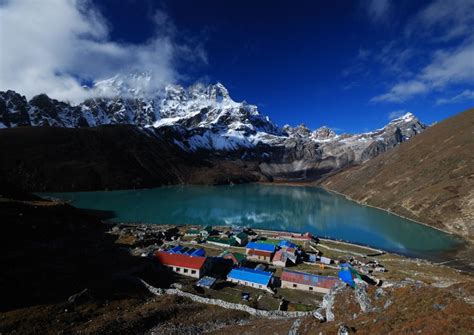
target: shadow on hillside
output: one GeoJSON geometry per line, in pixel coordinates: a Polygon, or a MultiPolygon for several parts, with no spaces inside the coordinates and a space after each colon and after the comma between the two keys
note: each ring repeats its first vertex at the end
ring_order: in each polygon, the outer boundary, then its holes
{"type": "Polygon", "coordinates": [[[110,300],[147,294],[141,286],[130,280],[131,271],[143,271],[151,274],[155,270],[150,259],[131,256],[128,251],[115,243],[115,236],[105,233],[109,226],[104,224],[90,211],[83,211],[67,205],[42,205],[13,201],[0,201],[1,232],[0,237],[0,249],[2,269],[0,277],[0,293],[1,299],[0,310],[5,311],[34,305],[66,302],[70,296],[87,289],[87,299],[110,300]]]}
{"type": "Polygon", "coordinates": [[[108,220],[112,219],[116,217],[116,212],[114,211],[108,210],[88,209],[82,209],[84,212],[101,220],[108,220]]]}

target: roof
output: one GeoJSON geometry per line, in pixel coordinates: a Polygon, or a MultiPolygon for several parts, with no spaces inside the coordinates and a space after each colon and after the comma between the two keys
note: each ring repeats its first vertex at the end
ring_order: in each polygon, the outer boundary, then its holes
{"type": "Polygon", "coordinates": [[[201,248],[197,249],[190,255],[193,256],[205,256],[205,250],[201,248]]]}
{"type": "Polygon", "coordinates": [[[167,252],[159,251],[155,253],[155,256],[162,265],[184,267],[194,269],[201,269],[206,261],[205,257],[196,256],[192,256],[180,254],[172,254],[167,252]]]}
{"type": "Polygon", "coordinates": [[[225,250],[218,256],[225,258],[231,258],[239,263],[246,259],[246,255],[242,254],[243,253],[232,252],[225,250]]]}
{"type": "Polygon", "coordinates": [[[287,261],[287,257],[286,253],[283,252],[283,250],[278,250],[275,254],[273,258],[273,262],[278,261],[285,262],[287,261]]]}
{"type": "Polygon", "coordinates": [[[179,245],[177,245],[168,250],[168,253],[178,253],[182,251],[183,247],[184,246],[179,245]]]}
{"type": "Polygon", "coordinates": [[[211,288],[214,284],[216,282],[216,278],[211,277],[207,276],[205,276],[198,281],[196,285],[200,287],[202,287],[211,288]]]}
{"type": "Polygon", "coordinates": [[[199,235],[200,233],[200,231],[195,229],[190,229],[186,231],[185,234],[192,235],[199,235]]]}
{"type": "Polygon", "coordinates": [[[273,253],[276,249],[275,245],[269,243],[255,242],[249,242],[246,247],[248,249],[252,249],[264,251],[273,253]]]}
{"type": "Polygon", "coordinates": [[[231,246],[234,246],[238,244],[236,240],[233,238],[224,238],[210,237],[206,239],[208,240],[206,241],[211,242],[219,243],[231,246]]]}
{"type": "Polygon", "coordinates": [[[278,236],[280,237],[285,236],[293,239],[297,239],[301,240],[302,239],[306,240],[310,240],[314,237],[313,236],[312,234],[308,232],[304,233],[299,233],[281,232],[277,232],[272,236],[278,236]]]}
{"type": "Polygon", "coordinates": [[[278,246],[282,247],[295,249],[297,246],[296,244],[286,240],[283,240],[279,242],[278,246]]]}
{"type": "Polygon", "coordinates": [[[205,256],[205,250],[201,248],[196,248],[184,247],[180,245],[177,245],[167,250],[167,253],[174,254],[181,254],[195,256],[205,256]]]}
{"type": "Polygon", "coordinates": [[[252,269],[243,267],[233,269],[228,275],[228,278],[245,281],[263,285],[268,286],[269,283],[272,277],[272,273],[264,271],[252,269]]]}
{"type": "Polygon", "coordinates": [[[355,283],[354,279],[356,278],[360,279],[361,278],[358,272],[348,264],[344,263],[343,263],[339,272],[338,273],[339,278],[344,282],[348,284],[352,287],[355,287],[355,283]]]}
{"type": "Polygon", "coordinates": [[[246,233],[242,232],[241,232],[237,234],[236,237],[242,239],[248,238],[248,235],[246,233]]]}
{"type": "Polygon", "coordinates": [[[273,252],[267,251],[258,250],[254,249],[250,249],[248,252],[248,255],[253,256],[253,255],[260,256],[271,257],[272,253],[273,252]]]}
{"type": "Polygon", "coordinates": [[[281,280],[284,281],[312,286],[325,288],[329,289],[335,284],[336,284],[339,279],[334,277],[321,276],[307,273],[292,271],[284,270],[281,276],[281,280]]]}
{"type": "Polygon", "coordinates": [[[201,231],[205,231],[209,233],[213,231],[213,227],[209,225],[201,229],[201,231]]]}
{"type": "Polygon", "coordinates": [[[233,253],[233,255],[237,260],[237,261],[241,262],[246,259],[246,255],[241,253],[233,253]]]}

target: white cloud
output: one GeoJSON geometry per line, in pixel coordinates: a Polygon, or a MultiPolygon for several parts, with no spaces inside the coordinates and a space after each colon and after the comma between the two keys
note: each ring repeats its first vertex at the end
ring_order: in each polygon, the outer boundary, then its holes
{"type": "MultiPolygon", "coordinates": [[[[421,39],[430,45],[427,49],[429,53],[429,57],[422,66],[417,65],[421,70],[413,72],[409,71],[403,61],[395,62],[391,67],[389,62],[385,62],[388,69],[399,69],[403,77],[399,75],[398,80],[387,92],[373,97],[370,102],[402,102],[419,95],[435,92],[456,85],[474,85],[474,35],[472,35],[474,24],[474,0],[455,0],[451,1],[435,0],[422,9],[410,22],[406,28],[407,38],[416,37],[417,41],[421,39]],[[438,45],[438,49],[433,50],[432,45],[438,45]]],[[[406,59],[413,58],[413,52],[406,52],[406,59]]],[[[396,53],[398,59],[403,59],[404,54],[396,53]]],[[[394,55],[391,51],[388,55],[394,55]]]]}
{"type": "Polygon", "coordinates": [[[46,1],[26,0],[14,0],[0,3],[0,42],[2,49],[0,56],[0,90],[12,89],[29,97],[41,93],[46,93],[55,98],[78,102],[92,94],[81,86],[81,81],[85,80],[93,82],[113,76],[118,73],[125,73],[137,71],[147,71],[152,73],[154,80],[149,84],[148,89],[159,90],[166,84],[174,82],[179,78],[174,61],[185,53],[198,55],[205,59],[202,49],[194,52],[191,47],[174,43],[173,36],[176,29],[164,12],[157,12],[154,18],[156,25],[155,35],[143,44],[118,43],[111,40],[109,34],[110,28],[107,22],[92,4],[85,0],[50,0],[46,1]]]}
{"type": "Polygon", "coordinates": [[[474,90],[467,89],[452,97],[448,98],[441,98],[436,101],[436,105],[452,104],[466,101],[470,100],[474,100],[474,90]]]}
{"type": "Polygon", "coordinates": [[[431,37],[432,39],[446,41],[465,36],[472,35],[474,23],[474,1],[470,0],[435,0],[418,13],[406,28],[406,32],[408,35],[416,33],[431,37]]]}
{"type": "Polygon", "coordinates": [[[385,19],[386,19],[390,12],[391,6],[390,0],[367,0],[363,2],[365,6],[365,8],[370,19],[375,22],[380,22],[385,19]]]}
{"type": "Polygon", "coordinates": [[[419,77],[433,87],[443,87],[450,84],[465,83],[474,83],[474,39],[468,43],[464,44],[457,48],[449,51],[441,50],[435,53],[434,57],[431,63],[426,66],[422,71],[419,77]]]}
{"type": "Polygon", "coordinates": [[[474,84],[474,40],[451,50],[440,50],[435,53],[430,63],[412,78],[408,80],[399,82],[392,87],[388,92],[374,97],[369,101],[374,102],[402,102],[418,95],[438,90],[452,85],[467,84],[474,84]]]}
{"type": "Polygon", "coordinates": [[[402,102],[412,97],[412,96],[428,92],[429,89],[427,85],[420,81],[412,80],[413,81],[402,82],[397,84],[390,89],[387,93],[373,97],[369,102],[402,102]]]}

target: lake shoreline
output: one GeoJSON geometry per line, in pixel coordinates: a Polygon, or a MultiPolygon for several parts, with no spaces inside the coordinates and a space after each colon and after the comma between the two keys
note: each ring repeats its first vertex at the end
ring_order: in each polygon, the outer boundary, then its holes
{"type": "MultiPolygon", "coordinates": [[[[320,241],[346,247],[366,250],[365,256],[361,254],[358,256],[367,257],[371,257],[383,255],[390,255],[403,258],[411,262],[423,262],[428,263],[434,266],[444,266],[473,275],[474,275],[474,268],[461,270],[457,266],[445,265],[446,264],[457,261],[456,259],[448,259],[442,256],[438,257],[438,260],[408,254],[404,254],[372,246],[324,236],[313,236],[320,241]]],[[[116,225],[121,226],[131,226],[137,228],[141,226],[160,226],[156,229],[171,228],[191,228],[199,226],[203,226],[198,224],[172,224],[164,223],[160,224],[147,222],[133,222],[117,221],[103,220],[104,224],[112,226],[116,225]]],[[[265,235],[270,235],[276,233],[282,233],[298,235],[303,233],[299,232],[286,230],[268,229],[247,227],[256,232],[265,235]]],[[[465,245],[444,252],[457,254],[467,249],[465,245]]],[[[225,228],[231,229],[233,225],[216,225],[216,227],[220,229],[225,228]]],[[[360,252],[354,252],[355,255],[360,252]]],[[[442,255],[443,251],[439,254],[442,255]]]]}
{"type": "MultiPolygon", "coordinates": [[[[329,249],[350,254],[365,258],[375,258],[383,256],[387,256],[397,257],[407,262],[428,264],[434,266],[443,266],[474,277],[474,268],[465,267],[461,268],[448,264],[457,260],[436,260],[423,257],[413,256],[370,246],[342,240],[334,239],[327,237],[314,236],[319,242],[319,244],[324,243],[329,244],[329,249]],[[334,247],[346,249],[347,250],[334,249],[334,247]]],[[[201,225],[197,224],[161,224],[141,222],[124,222],[104,220],[103,222],[111,227],[115,226],[126,227],[134,229],[140,229],[144,226],[157,226],[152,229],[160,230],[177,228],[180,229],[192,229],[201,225]]],[[[257,233],[266,236],[271,236],[277,233],[284,233],[290,235],[299,235],[303,233],[286,230],[265,229],[246,227],[257,233]]],[[[233,226],[225,225],[216,225],[215,229],[231,229],[233,226]]],[[[282,240],[286,239],[303,242],[306,240],[295,238],[281,237],[282,240]]],[[[234,247],[230,249],[241,249],[245,250],[245,247],[234,247]]],[[[456,249],[451,251],[456,252],[460,250],[456,249]]]]}
{"type": "Polygon", "coordinates": [[[467,242],[471,242],[466,236],[460,235],[445,229],[433,226],[418,220],[404,216],[384,208],[368,204],[354,199],[349,196],[337,191],[323,187],[315,181],[288,182],[280,181],[282,182],[260,182],[257,184],[272,186],[281,186],[304,187],[312,187],[319,188],[323,190],[343,197],[348,200],[356,203],[359,205],[376,209],[381,210],[385,212],[396,216],[430,228],[435,229],[444,233],[454,236],[458,237],[467,242]]]}
{"type": "Polygon", "coordinates": [[[100,214],[102,219],[112,223],[180,224],[209,225],[241,225],[256,229],[303,233],[310,232],[315,236],[340,243],[347,243],[351,245],[371,248],[412,258],[425,259],[436,262],[453,260],[457,256],[445,257],[463,249],[465,242],[456,236],[443,231],[424,224],[412,225],[417,222],[383,210],[378,211],[363,209],[373,207],[362,204],[308,182],[288,183],[277,182],[275,183],[247,183],[221,187],[209,186],[175,186],[161,187],[150,189],[95,192],[82,192],[38,194],[50,198],[61,199],[65,202],[88,211],[92,214],[100,214]],[[314,206],[311,199],[315,199],[317,206],[325,206],[329,211],[314,206]],[[423,233],[421,242],[414,237],[418,232],[423,233]],[[283,186],[279,191],[268,186],[283,186]],[[304,190],[293,186],[311,186],[304,190]],[[168,202],[158,199],[172,199],[168,202]],[[216,215],[216,208],[220,214],[216,215]]]}

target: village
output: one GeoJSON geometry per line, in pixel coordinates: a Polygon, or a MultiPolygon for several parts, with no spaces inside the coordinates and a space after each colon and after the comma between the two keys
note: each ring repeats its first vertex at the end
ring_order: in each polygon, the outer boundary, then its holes
{"type": "Polygon", "coordinates": [[[162,281],[187,292],[209,298],[220,299],[227,302],[243,304],[264,310],[297,311],[312,311],[319,305],[325,295],[338,283],[354,288],[360,280],[375,287],[383,282],[376,275],[388,271],[374,256],[384,254],[379,250],[340,242],[322,241],[308,233],[295,233],[224,226],[177,226],[134,224],[121,224],[113,226],[111,233],[118,236],[118,243],[131,246],[131,251],[134,255],[149,258],[162,281]]]}

